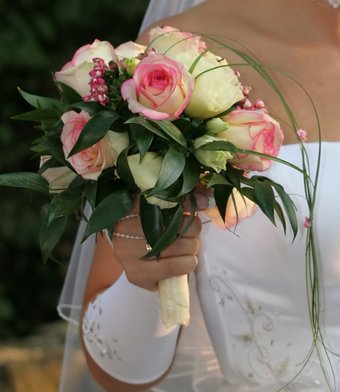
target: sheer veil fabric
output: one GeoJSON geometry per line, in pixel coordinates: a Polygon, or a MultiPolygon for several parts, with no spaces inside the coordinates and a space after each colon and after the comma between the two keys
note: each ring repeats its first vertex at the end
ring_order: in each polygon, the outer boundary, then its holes
{"type": "MultiPolygon", "coordinates": [[[[94,252],[95,242],[95,237],[91,236],[85,242],[81,242],[85,228],[85,221],[82,221],[79,226],[67,273],[57,309],[60,316],[68,322],[68,326],[59,392],[99,392],[104,390],[94,381],[87,369],[85,359],[80,344],[78,331],[82,300],[85,287],[94,252]]],[[[197,300],[194,296],[192,300],[192,313],[197,316],[191,320],[191,328],[186,328],[182,334],[180,349],[172,371],[165,382],[153,389],[154,392],[169,391],[198,391],[217,390],[207,381],[200,390],[194,386],[194,379],[199,380],[207,371],[208,366],[211,379],[221,379],[217,362],[202,320],[197,300]],[[200,346],[200,352],[195,350],[195,336],[199,336],[200,346]]],[[[151,0],[140,29],[141,33],[150,25],[162,19],[182,12],[204,1],[205,0],[151,0]]],[[[85,216],[90,215],[90,209],[88,205],[85,209],[85,216]]]]}

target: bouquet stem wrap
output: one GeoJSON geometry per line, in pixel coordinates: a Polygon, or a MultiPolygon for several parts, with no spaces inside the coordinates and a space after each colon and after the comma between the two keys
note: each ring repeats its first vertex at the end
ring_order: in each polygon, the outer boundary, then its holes
{"type": "Polygon", "coordinates": [[[168,328],[174,325],[188,325],[190,317],[189,291],[188,280],[188,275],[184,275],[172,277],[159,281],[160,309],[162,323],[168,328]]]}

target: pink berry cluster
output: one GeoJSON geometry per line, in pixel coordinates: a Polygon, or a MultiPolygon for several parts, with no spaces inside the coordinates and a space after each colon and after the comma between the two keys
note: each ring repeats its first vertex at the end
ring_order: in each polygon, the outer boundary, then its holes
{"type": "Polygon", "coordinates": [[[103,59],[98,57],[92,59],[94,64],[94,68],[89,72],[90,78],[90,83],[89,81],[90,89],[90,94],[84,97],[84,101],[95,101],[99,102],[104,107],[109,101],[108,91],[108,87],[104,78],[105,72],[108,68],[103,59]]]}
{"type": "MultiPolygon", "coordinates": [[[[251,91],[251,87],[249,86],[242,86],[242,90],[244,97],[244,99],[239,103],[238,107],[239,109],[252,110],[259,110],[259,109],[263,110],[267,112],[268,111],[266,106],[263,100],[261,99],[256,99],[254,103],[250,101],[249,96],[251,91]]],[[[235,71],[235,75],[239,78],[240,77],[240,73],[239,71],[235,71]]]]}

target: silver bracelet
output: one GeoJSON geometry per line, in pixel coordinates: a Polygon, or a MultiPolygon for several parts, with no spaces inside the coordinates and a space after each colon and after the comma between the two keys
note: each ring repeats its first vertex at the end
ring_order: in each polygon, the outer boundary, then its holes
{"type": "MultiPolygon", "coordinates": [[[[125,234],[117,232],[113,232],[112,234],[117,237],[129,239],[138,240],[143,240],[146,238],[143,236],[133,235],[125,234]]],[[[139,217],[139,214],[129,214],[131,215],[127,215],[121,218],[120,217],[120,221],[126,220],[134,218],[139,217]]]]}
{"type": "Polygon", "coordinates": [[[134,235],[125,234],[117,232],[113,232],[112,234],[117,237],[129,239],[138,240],[144,240],[145,238],[144,236],[140,236],[134,235]]]}

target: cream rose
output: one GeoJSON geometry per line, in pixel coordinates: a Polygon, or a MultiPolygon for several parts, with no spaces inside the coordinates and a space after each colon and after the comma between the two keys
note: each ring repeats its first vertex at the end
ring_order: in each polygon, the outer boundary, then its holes
{"type": "Polygon", "coordinates": [[[103,59],[107,65],[111,60],[118,62],[118,57],[112,45],[106,41],[101,41],[96,39],[92,44],[85,45],[78,49],[71,60],[63,66],[61,70],[55,73],[56,80],[69,86],[79,93],[83,97],[84,97],[90,94],[90,88],[89,83],[90,79],[89,72],[93,69],[94,65],[92,59],[97,57],[103,59]]]}
{"type": "MultiPolygon", "coordinates": [[[[71,183],[77,176],[77,174],[64,165],[60,167],[50,168],[45,170],[41,175],[48,181],[50,193],[58,193],[66,190],[71,183]]],[[[48,156],[41,156],[40,161],[40,167],[45,163],[52,157],[48,156]]]]}
{"type": "MultiPolygon", "coordinates": [[[[144,157],[140,163],[140,154],[131,155],[127,157],[129,167],[132,175],[136,184],[142,192],[151,189],[156,185],[159,175],[163,160],[163,157],[153,152],[147,152],[144,157]]],[[[177,203],[170,202],[158,198],[153,196],[145,198],[151,204],[157,205],[162,208],[171,208],[177,205],[177,203]]]]}
{"type": "Polygon", "coordinates": [[[124,82],[121,88],[121,93],[124,100],[127,100],[129,108],[133,113],[138,113],[148,118],[156,120],[172,120],[178,118],[187,106],[190,100],[194,84],[194,79],[185,68],[179,63],[165,56],[153,54],[143,58],[137,66],[134,73],[133,78],[124,82]]]}
{"type": "MultiPolygon", "coordinates": [[[[283,140],[283,133],[278,122],[271,117],[263,110],[249,110],[239,109],[231,112],[222,118],[230,124],[227,130],[218,134],[218,137],[224,138],[235,145],[236,147],[261,153],[275,157],[278,156],[283,140]]],[[[239,154],[229,161],[239,168],[244,170],[265,171],[273,162],[271,159],[249,154],[239,154]]]]}
{"type": "Polygon", "coordinates": [[[158,53],[172,56],[178,54],[185,52],[190,51],[196,52],[197,54],[203,52],[206,48],[206,43],[202,41],[200,36],[187,32],[180,31],[179,29],[169,26],[162,27],[157,27],[150,30],[149,34],[150,44],[149,49],[155,49],[158,53]]]}
{"type": "Polygon", "coordinates": [[[61,118],[64,124],[61,137],[65,157],[79,175],[86,179],[97,180],[102,171],[107,168],[115,165],[120,152],[128,146],[129,140],[127,133],[119,133],[108,130],[107,134],[99,141],[90,147],[69,157],[68,156],[77,141],[82,130],[91,117],[85,110],[78,113],[74,111],[69,111],[63,114],[61,118]]]}
{"type": "Polygon", "coordinates": [[[226,151],[206,150],[199,150],[199,147],[211,142],[218,141],[222,139],[208,135],[203,136],[198,138],[194,140],[193,146],[195,150],[194,154],[197,160],[203,165],[207,167],[212,167],[218,174],[221,170],[225,170],[227,161],[232,158],[232,154],[226,151]]]}

